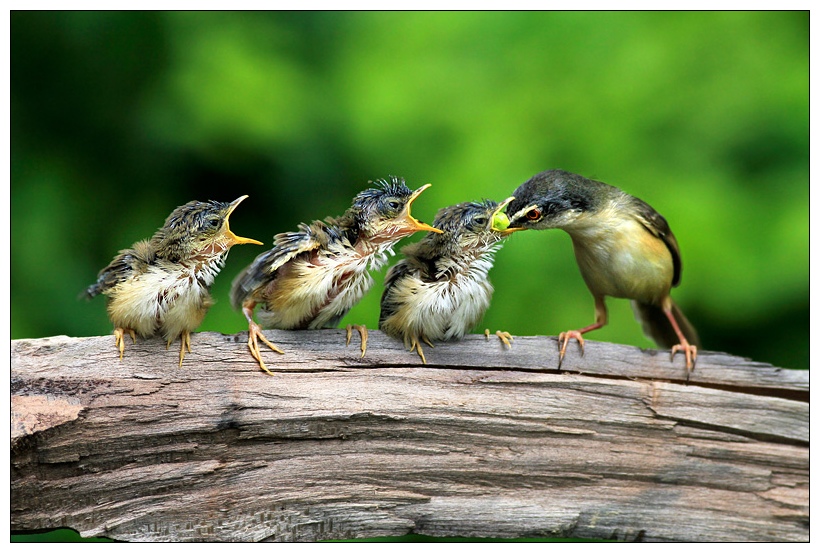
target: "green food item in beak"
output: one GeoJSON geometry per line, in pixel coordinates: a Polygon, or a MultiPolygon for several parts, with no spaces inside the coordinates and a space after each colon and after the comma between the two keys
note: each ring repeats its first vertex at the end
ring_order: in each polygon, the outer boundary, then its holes
{"type": "Polygon", "coordinates": [[[491,225],[492,230],[499,232],[507,231],[510,223],[508,216],[504,213],[502,211],[510,202],[514,200],[514,197],[509,197],[499,204],[493,213],[491,225]]]}
{"type": "Polygon", "coordinates": [[[508,228],[510,223],[509,219],[506,214],[501,212],[498,212],[493,215],[492,220],[492,229],[498,231],[503,231],[508,228]]]}

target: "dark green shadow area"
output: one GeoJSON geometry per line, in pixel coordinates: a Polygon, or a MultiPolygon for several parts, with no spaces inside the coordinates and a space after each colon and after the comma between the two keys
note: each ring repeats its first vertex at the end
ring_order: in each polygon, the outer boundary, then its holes
{"type": "Polygon", "coordinates": [[[116,541],[108,538],[84,538],[75,530],[68,528],[63,528],[44,532],[18,533],[12,533],[10,541],[13,543],[38,543],[71,542],[96,543],[113,543],[116,541]]]}
{"type": "MultiPolygon", "coordinates": [[[[542,537],[507,539],[497,538],[482,538],[438,537],[419,534],[409,534],[402,536],[393,536],[346,540],[328,540],[320,543],[457,543],[569,543],[600,542],[606,540],[591,540],[575,538],[552,538],[542,537]]],[[[107,538],[84,538],[76,531],[68,528],[64,528],[45,532],[25,533],[15,533],[11,535],[11,543],[60,543],[73,542],[96,543],[113,543],[117,541],[107,538]]]]}

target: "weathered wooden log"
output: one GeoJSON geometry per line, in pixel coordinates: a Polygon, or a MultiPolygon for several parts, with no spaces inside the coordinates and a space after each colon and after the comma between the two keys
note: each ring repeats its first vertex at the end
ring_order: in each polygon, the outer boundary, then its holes
{"type": "Polygon", "coordinates": [[[128,344],[120,361],[112,337],[19,339],[11,344],[11,528],[14,532],[71,526],[83,535],[134,541],[298,541],[404,535],[411,532],[436,536],[497,537],[545,536],[655,541],[807,541],[809,537],[809,372],[783,369],[718,353],[702,352],[688,381],[680,354],[672,363],[668,353],[590,341],[583,357],[573,347],[559,372],[555,337],[516,337],[512,350],[479,334],[426,350],[428,366],[393,339],[372,331],[365,358],[354,344],[344,347],[344,331],[265,331],[287,353],[262,352],[276,376],[262,374],[246,349],[247,334],[198,333],[180,369],[176,344],[168,351],[159,338],[128,344]]]}

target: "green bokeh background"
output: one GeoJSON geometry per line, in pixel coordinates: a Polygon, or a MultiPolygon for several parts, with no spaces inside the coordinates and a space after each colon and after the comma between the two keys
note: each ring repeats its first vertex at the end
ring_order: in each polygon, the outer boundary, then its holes
{"type": "MultiPolygon", "coordinates": [[[[192,199],[230,200],[250,194],[232,218],[232,230],[270,244],[272,236],[308,221],[342,213],[369,179],[403,175],[412,188],[433,183],[414,206],[414,214],[429,223],[439,207],[481,198],[503,199],[531,175],[549,168],[562,168],[611,183],[647,201],[667,218],[680,243],[684,267],[682,283],[672,294],[699,330],[706,349],[724,351],[791,368],[809,368],[809,12],[268,12],[11,12],[12,338],[110,334],[103,300],[78,301],[78,295],[119,250],[151,235],[173,208],[192,199]]],[[[514,234],[499,253],[491,277],[497,292],[480,328],[505,329],[516,335],[552,335],[593,322],[593,303],[576,267],[568,235],[559,231],[514,234]]],[[[247,328],[243,317],[231,309],[227,297],[232,278],[264,248],[236,246],[212,290],[217,301],[200,329],[234,334],[247,328]]],[[[625,300],[609,299],[610,324],[589,338],[649,347],[625,300]]],[[[383,272],[366,298],[342,321],[377,326],[383,272]]]]}

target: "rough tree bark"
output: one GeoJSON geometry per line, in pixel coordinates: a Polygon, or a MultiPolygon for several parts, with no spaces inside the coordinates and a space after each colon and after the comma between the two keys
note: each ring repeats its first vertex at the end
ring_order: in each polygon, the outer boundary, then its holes
{"type": "Polygon", "coordinates": [[[516,337],[511,351],[479,335],[426,350],[428,365],[379,332],[371,332],[367,355],[362,359],[356,346],[343,347],[343,330],[265,333],[287,353],[262,352],[277,376],[262,374],[246,350],[246,334],[197,333],[180,369],[176,344],[168,351],[159,339],[128,343],[121,361],[110,337],[13,340],[11,364],[11,531],[72,527],[84,535],[135,541],[223,540],[232,541],[296,541],[402,535],[412,532],[436,536],[552,536],[630,540],[808,541],[809,537],[809,371],[786,370],[718,353],[703,352],[687,383],[681,355],[671,364],[668,353],[590,341],[582,358],[574,348],[558,372],[555,337],[516,337]]]}

